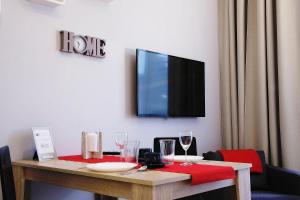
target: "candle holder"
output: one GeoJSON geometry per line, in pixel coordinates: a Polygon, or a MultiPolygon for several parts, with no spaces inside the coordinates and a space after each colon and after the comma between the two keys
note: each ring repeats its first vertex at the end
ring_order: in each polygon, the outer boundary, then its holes
{"type": "Polygon", "coordinates": [[[100,132],[89,132],[83,131],[82,134],[82,156],[84,159],[95,158],[103,158],[102,138],[102,133],[100,132]]]}

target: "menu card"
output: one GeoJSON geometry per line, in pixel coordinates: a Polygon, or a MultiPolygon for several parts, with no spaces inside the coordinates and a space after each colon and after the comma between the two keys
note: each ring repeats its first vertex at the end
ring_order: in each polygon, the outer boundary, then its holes
{"type": "Polygon", "coordinates": [[[36,148],[39,162],[40,161],[51,160],[58,158],[57,157],[52,140],[51,134],[50,133],[50,129],[46,127],[33,127],[32,130],[36,148]]]}

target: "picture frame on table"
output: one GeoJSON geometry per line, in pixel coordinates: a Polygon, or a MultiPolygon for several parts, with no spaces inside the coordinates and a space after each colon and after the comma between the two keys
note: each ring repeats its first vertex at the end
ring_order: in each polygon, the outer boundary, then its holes
{"type": "Polygon", "coordinates": [[[38,161],[54,160],[57,159],[57,155],[55,150],[52,138],[49,127],[32,127],[32,131],[35,145],[37,153],[38,159],[38,161]]]}

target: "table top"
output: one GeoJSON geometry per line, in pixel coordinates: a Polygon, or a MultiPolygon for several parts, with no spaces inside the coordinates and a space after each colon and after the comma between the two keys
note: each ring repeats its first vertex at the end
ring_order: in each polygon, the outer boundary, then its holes
{"type": "MultiPolygon", "coordinates": [[[[87,169],[84,167],[88,164],[86,163],[69,161],[59,160],[43,161],[22,160],[18,161],[14,161],[13,164],[15,166],[19,166],[32,169],[52,171],[55,172],[72,174],[97,178],[133,183],[144,185],[154,186],[169,183],[183,181],[191,179],[191,175],[179,173],[165,172],[150,170],[145,171],[127,175],[122,175],[117,172],[112,173],[94,172],[87,169]]],[[[222,166],[231,166],[235,171],[249,168],[253,165],[246,163],[235,163],[231,162],[211,161],[202,161],[198,163],[201,164],[213,165],[222,166]]]]}

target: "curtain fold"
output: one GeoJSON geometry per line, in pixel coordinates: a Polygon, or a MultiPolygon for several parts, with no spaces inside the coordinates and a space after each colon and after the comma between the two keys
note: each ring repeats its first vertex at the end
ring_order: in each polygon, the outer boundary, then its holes
{"type": "Polygon", "coordinates": [[[254,148],[264,150],[270,163],[276,165],[282,165],[282,159],[286,167],[300,169],[300,159],[290,156],[291,152],[299,156],[300,145],[290,145],[295,143],[293,138],[297,138],[298,143],[300,139],[300,108],[300,85],[299,56],[296,56],[299,51],[299,23],[294,25],[292,19],[286,24],[288,7],[293,6],[295,13],[287,18],[297,19],[296,4],[300,4],[297,0],[220,0],[219,5],[219,26],[220,66],[221,112],[222,136],[224,148],[230,149],[247,148],[254,148]],[[290,35],[290,44],[286,42],[286,36],[290,35]],[[295,55],[295,59],[291,62],[290,55],[295,55]],[[290,47],[292,52],[286,53],[290,47]],[[293,29],[294,33],[287,33],[293,29]]]}
{"type": "Polygon", "coordinates": [[[277,0],[277,6],[276,11],[278,15],[277,31],[278,35],[278,55],[279,97],[279,102],[281,135],[283,163],[285,167],[292,168],[300,170],[300,111],[300,50],[300,25],[299,21],[300,17],[300,0],[277,0]]]}

